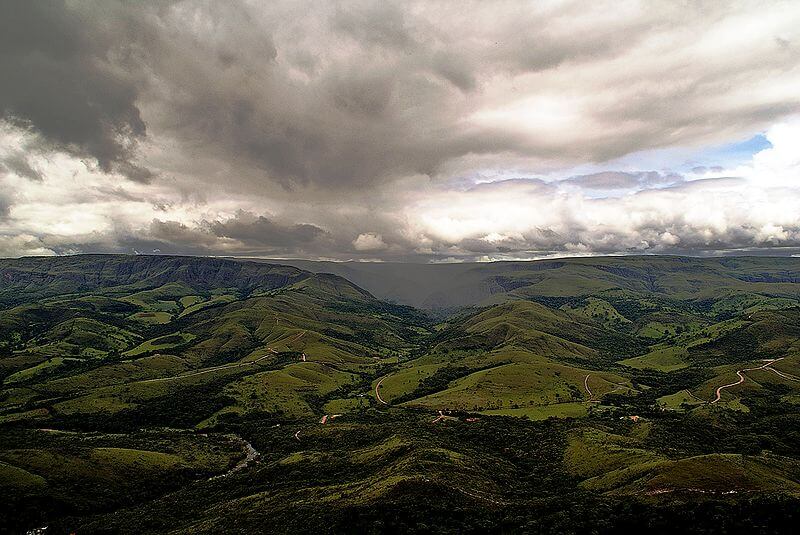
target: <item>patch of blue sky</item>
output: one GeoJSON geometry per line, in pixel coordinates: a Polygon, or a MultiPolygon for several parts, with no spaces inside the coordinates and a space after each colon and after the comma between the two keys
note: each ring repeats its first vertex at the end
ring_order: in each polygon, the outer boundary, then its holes
{"type": "Polygon", "coordinates": [[[690,169],[698,166],[731,168],[745,164],[750,162],[755,154],[764,150],[773,147],[764,134],[759,134],[746,140],[727,144],[703,150],[683,164],[690,169]]]}
{"type": "MultiPolygon", "coordinates": [[[[688,180],[700,168],[705,168],[712,172],[725,170],[748,164],[756,153],[772,147],[771,143],[762,132],[749,138],[724,144],[705,147],[676,147],[639,151],[606,162],[588,163],[556,169],[543,169],[539,172],[529,170],[511,169],[485,169],[451,179],[449,185],[457,189],[466,188],[476,184],[498,182],[516,178],[535,178],[547,181],[555,181],[577,176],[609,171],[631,172],[658,171],[664,174],[675,173],[687,176],[688,180]]],[[[595,192],[593,196],[607,196],[608,192],[595,192]]]]}
{"type": "Polygon", "coordinates": [[[548,179],[559,179],[607,171],[639,172],[644,171],[657,171],[665,173],[691,174],[695,168],[722,169],[730,169],[749,163],[754,155],[772,146],[762,132],[747,139],[719,145],[704,147],[673,147],[635,152],[606,162],[584,164],[560,170],[547,176],[548,179]]]}

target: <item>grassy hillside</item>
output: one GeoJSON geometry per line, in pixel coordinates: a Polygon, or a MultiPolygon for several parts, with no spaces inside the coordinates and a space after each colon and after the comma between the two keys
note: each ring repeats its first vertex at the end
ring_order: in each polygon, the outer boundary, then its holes
{"type": "Polygon", "coordinates": [[[592,258],[456,266],[328,265],[373,285],[367,289],[338,275],[264,263],[225,259],[93,255],[0,262],[0,481],[8,505],[0,510],[0,530],[15,533],[46,525],[55,533],[252,533],[268,529],[278,532],[495,532],[610,533],[633,530],[653,532],[785,532],[796,522],[800,496],[800,293],[795,259],[690,259],[671,257],[592,258]],[[376,299],[380,285],[391,285],[400,302],[424,301],[431,312],[376,299]]]}

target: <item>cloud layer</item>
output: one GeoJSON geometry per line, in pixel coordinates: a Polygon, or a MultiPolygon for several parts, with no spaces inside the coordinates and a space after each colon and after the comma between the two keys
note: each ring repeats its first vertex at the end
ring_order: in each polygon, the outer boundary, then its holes
{"type": "Polygon", "coordinates": [[[28,2],[0,7],[0,256],[108,251],[421,260],[536,257],[541,255],[634,252],[702,253],[759,249],[788,252],[799,246],[797,147],[800,129],[793,115],[800,111],[800,8],[793,2],[688,4],[623,2],[465,3],[435,2],[194,2],[165,1],[148,4],[128,2],[28,2]],[[772,146],[741,162],[726,161],[715,149],[765,132],[772,146]]]}

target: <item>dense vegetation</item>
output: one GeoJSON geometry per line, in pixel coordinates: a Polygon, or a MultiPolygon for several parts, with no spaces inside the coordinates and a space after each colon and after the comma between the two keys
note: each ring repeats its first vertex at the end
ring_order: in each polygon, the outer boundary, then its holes
{"type": "MultiPolygon", "coordinates": [[[[47,525],[48,533],[477,532],[611,533],[620,531],[781,533],[796,524],[800,500],[800,262],[793,259],[606,258],[469,266],[437,267],[430,273],[442,290],[465,292],[461,297],[436,298],[450,309],[424,310],[385,302],[340,276],[257,262],[185,257],[93,256],[0,260],[0,492],[7,497],[0,512],[0,531],[16,533],[47,525]]],[[[408,296],[422,296],[410,271],[408,296]]]]}

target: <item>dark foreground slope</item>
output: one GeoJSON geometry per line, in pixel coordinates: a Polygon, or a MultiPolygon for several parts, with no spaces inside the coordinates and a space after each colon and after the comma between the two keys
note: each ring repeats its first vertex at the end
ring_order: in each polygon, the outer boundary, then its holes
{"type": "Polygon", "coordinates": [[[50,533],[224,533],[476,532],[614,533],[622,531],[732,533],[782,533],[795,524],[800,501],[800,288],[789,260],[586,259],[512,269],[510,265],[467,266],[463,269],[519,276],[497,300],[431,317],[413,308],[386,303],[342,277],[263,263],[184,257],[81,256],[1,261],[0,268],[0,460],[0,530],[15,533],[47,525],[50,533]]]}

